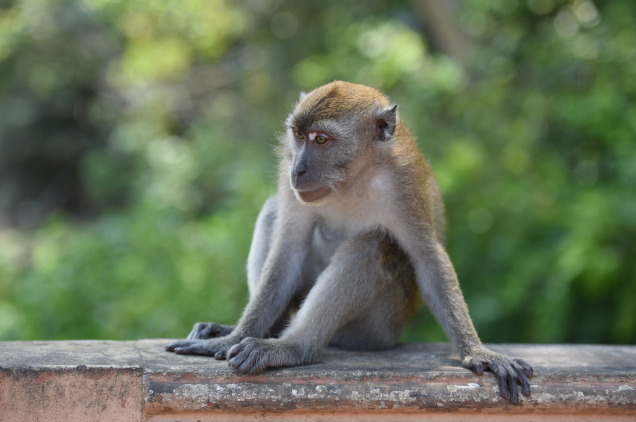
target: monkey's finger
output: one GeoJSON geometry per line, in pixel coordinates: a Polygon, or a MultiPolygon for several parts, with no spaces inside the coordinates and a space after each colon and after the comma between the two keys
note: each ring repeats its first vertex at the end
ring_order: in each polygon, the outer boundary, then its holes
{"type": "Polygon", "coordinates": [[[244,373],[255,374],[262,372],[265,368],[266,357],[262,351],[258,350],[254,350],[247,352],[242,353],[244,354],[248,354],[244,362],[240,365],[239,370],[244,373]]]}
{"type": "Polygon", "coordinates": [[[533,369],[531,366],[521,359],[514,359],[514,362],[518,363],[523,369],[525,374],[528,378],[531,378],[533,375],[533,369]]]}
{"type": "Polygon", "coordinates": [[[505,399],[509,399],[510,397],[510,393],[508,387],[508,385],[505,372],[503,372],[505,373],[495,372],[499,380],[500,393],[501,397],[505,399]]]}
{"type": "Polygon", "coordinates": [[[220,327],[216,324],[211,323],[201,330],[200,334],[199,334],[201,338],[207,339],[211,338],[218,337],[220,327]]]}
{"type": "Polygon", "coordinates": [[[214,355],[214,353],[208,349],[204,347],[196,345],[192,346],[180,347],[174,348],[174,352],[178,354],[190,354],[210,356],[214,355]]]}
{"type": "Polygon", "coordinates": [[[192,341],[201,339],[201,331],[198,329],[193,329],[190,333],[186,339],[192,341]]]}
{"type": "Polygon", "coordinates": [[[530,388],[528,380],[525,373],[524,368],[521,367],[521,365],[516,366],[518,365],[513,364],[513,369],[517,372],[518,376],[518,381],[519,383],[522,387],[522,394],[527,397],[530,395],[530,388]]]}
{"type": "Polygon", "coordinates": [[[523,373],[523,369],[519,369],[515,367],[515,370],[519,376],[519,385],[521,385],[521,392],[524,396],[529,397],[530,395],[530,383],[528,382],[528,378],[525,377],[527,376],[523,373]]]}
{"type": "Polygon", "coordinates": [[[227,359],[228,365],[235,370],[239,371],[240,365],[243,361],[238,357],[235,356],[235,357],[227,359]]]}
{"type": "Polygon", "coordinates": [[[230,359],[238,355],[240,351],[241,351],[243,347],[242,347],[241,343],[240,343],[231,347],[227,352],[227,358],[230,359]]]}
{"type": "Polygon", "coordinates": [[[247,372],[250,374],[257,374],[263,372],[266,368],[267,367],[266,362],[264,359],[258,359],[256,362],[252,363],[247,372]]]}
{"type": "Polygon", "coordinates": [[[186,347],[191,345],[195,342],[191,341],[177,341],[164,346],[167,351],[173,351],[176,349],[174,348],[182,347],[186,347]]]}
{"type": "Polygon", "coordinates": [[[234,369],[240,372],[248,372],[242,368],[249,356],[249,353],[244,351],[242,352],[235,352],[232,358],[228,358],[228,364],[234,369]]]}
{"type": "Polygon", "coordinates": [[[483,365],[479,362],[477,362],[472,365],[472,369],[475,374],[479,376],[481,376],[483,373],[485,369],[483,365]]]}
{"type": "Polygon", "coordinates": [[[177,354],[196,354],[195,351],[196,350],[192,347],[176,347],[173,351],[177,354]]]}
{"type": "Polygon", "coordinates": [[[518,404],[519,403],[517,383],[517,380],[513,370],[510,370],[506,376],[506,377],[510,391],[510,402],[514,404],[518,404]]]}
{"type": "Polygon", "coordinates": [[[252,353],[246,352],[245,352],[241,355],[243,355],[242,363],[234,365],[235,369],[236,369],[243,373],[253,373],[254,361],[254,357],[255,357],[252,353]]]}
{"type": "Polygon", "coordinates": [[[203,323],[195,323],[191,331],[187,337],[187,340],[194,340],[198,338],[198,335],[202,328],[202,325],[206,325],[203,323]]]}
{"type": "Polygon", "coordinates": [[[217,360],[225,360],[226,358],[226,351],[222,350],[220,351],[219,351],[214,354],[214,358],[217,360]]]}

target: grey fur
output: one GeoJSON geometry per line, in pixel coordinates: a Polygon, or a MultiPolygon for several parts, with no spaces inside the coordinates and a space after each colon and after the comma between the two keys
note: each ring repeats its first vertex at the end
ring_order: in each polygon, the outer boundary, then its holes
{"type": "Polygon", "coordinates": [[[310,364],[327,344],[357,350],[378,350],[392,347],[420,306],[422,297],[461,354],[462,365],[480,375],[488,369],[500,379],[501,396],[518,403],[517,385],[521,385],[523,395],[529,395],[528,377],[532,376],[532,368],[525,362],[491,352],[482,345],[473,326],[452,265],[443,245],[445,223],[440,192],[429,166],[386,99],[373,101],[366,107],[357,106],[326,118],[315,118],[309,111],[325,109],[343,86],[334,83],[326,96],[318,98],[315,91],[302,98],[287,120],[288,131],[282,140],[278,194],[266,202],[257,220],[247,267],[250,300],[235,328],[211,323],[196,323],[187,340],[168,344],[167,350],[182,354],[202,354],[228,360],[229,365],[240,372],[255,373],[270,367],[310,364]],[[317,133],[323,133],[330,140],[322,146],[311,141],[317,133]],[[297,113],[302,115],[303,128],[295,127],[297,113]],[[312,192],[329,192],[324,197],[312,192]],[[295,136],[301,130],[303,137],[295,136]]]}

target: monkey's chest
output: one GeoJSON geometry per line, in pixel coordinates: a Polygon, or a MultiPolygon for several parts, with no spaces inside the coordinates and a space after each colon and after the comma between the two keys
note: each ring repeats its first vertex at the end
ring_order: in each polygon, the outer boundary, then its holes
{"type": "Polygon", "coordinates": [[[318,223],[313,231],[306,260],[304,264],[302,273],[305,287],[310,288],[321,273],[324,271],[338,247],[346,238],[346,233],[336,229],[329,228],[323,223],[318,223]]]}
{"type": "Polygon", "coordinates": [[[324,260],[328,262],[335,252],[338,247],[346,238],[346,233],[341,230],[329,227],[323,223],[318,223],[314,229],[312,236],[311,250],[317,254],[324,260]]]}

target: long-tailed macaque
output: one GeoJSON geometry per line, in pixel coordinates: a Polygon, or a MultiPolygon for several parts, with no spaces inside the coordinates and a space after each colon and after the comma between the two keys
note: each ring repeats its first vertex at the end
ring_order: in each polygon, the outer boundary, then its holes
{"type": "Polygon", "coordinates": [[[528,380],[533,370],[527,363],[488,350],[480,341],[470,318],[454,269],[443,245],[445,228],[444,207],[439,188],[430,166],[397,114],[397,107],[375,89],[360,85],[337,81],[302,95],[286,122],[285,132],[281,139],[278,194],[266,202],[257,220],[247,266],[250,299],[236,327],[222,326],[212,323],[196,323],[187,340],[170,343],[166,348],[179,354],[199,354],[227,360],[231,368],[244,373],[256,373],[269,367],[292,366],[311,363],[327,344],[357,350],[379,350],[393,347],[406,326],[425,301],[459,352],[463,366],[480,375],[488,369],[498,377],[502,397],[518,404],[518,384],[526,397],[531,393],[528,380]]]}

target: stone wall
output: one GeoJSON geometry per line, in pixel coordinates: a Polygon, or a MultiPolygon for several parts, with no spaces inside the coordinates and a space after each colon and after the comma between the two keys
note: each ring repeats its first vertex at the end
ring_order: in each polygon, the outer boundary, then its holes
{"type": "Polygon", "coordinates": [[[499,397],[497,380],[489,371],[479,378],[461,367],[457,358],[446,343],[402,344],[392,350],[380,352],[355,352],[327,349],[316,364],[298,367],[269,370],[258,376],[237,375],[225,362],[199,356],[186,356],[165,352],[162,346],[171,340],[143,340],[127,342],[100,341],[28,342],[0,342],[0,422],[27,421],[285,421],[412,421],[424,419],[434,421],[584,421],[589,420],[636,421],[636,346],[548,345],[489,345],[493,350],[524,359],[534,367],[535,375],[531,382],[531,396],[514,406],[499,397]]]}

